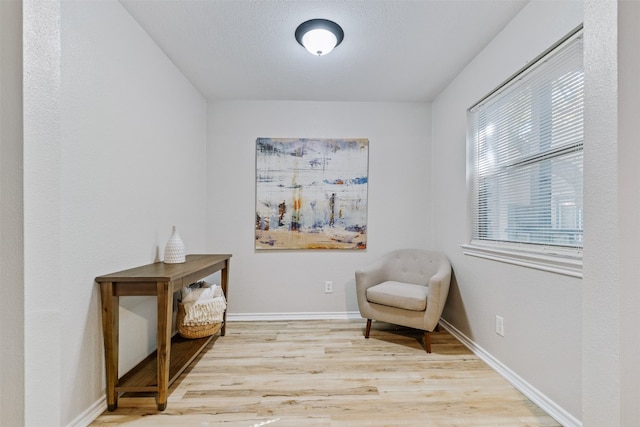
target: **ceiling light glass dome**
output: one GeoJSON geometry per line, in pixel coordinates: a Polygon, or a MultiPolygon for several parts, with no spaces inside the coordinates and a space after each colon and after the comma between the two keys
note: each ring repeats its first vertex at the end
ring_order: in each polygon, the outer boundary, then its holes
{"type": "Polygon", "coordinates": [[[344,37],[344,33],[341,27],[334,22],[324,19],[312,19],[299,25],[295,32],[295,37],[299,44],[306,48],[312,55],[323,56],[330,52],[341,43],[344,37]]]}

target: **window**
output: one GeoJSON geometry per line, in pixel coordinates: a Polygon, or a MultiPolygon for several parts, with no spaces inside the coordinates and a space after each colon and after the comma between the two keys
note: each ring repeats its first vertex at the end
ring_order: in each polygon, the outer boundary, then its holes
{"type": "Polygon", "coordinates": [[[583,242],[583,68],[581,31],[578,31],[557,45],[469,110],[469,127],[472,208],[471,217],[472,245],[483,245],[556,255],[561,254],[579,255],[583,242]]]}

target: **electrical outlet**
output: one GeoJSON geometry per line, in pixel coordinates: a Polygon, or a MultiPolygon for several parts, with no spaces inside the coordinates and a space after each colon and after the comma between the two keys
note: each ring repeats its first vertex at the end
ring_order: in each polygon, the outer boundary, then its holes
{"type": "Polygon", "coordinates": [[[503,317],[496,315],[495,325],[496,333],[497,334],[504,337],[504,321],[503,317]]]}
{"type": "Polygon", "coordinates": [[[325,293],[333,293],[333,282],[331,281],[325,281],[325,293]]]}

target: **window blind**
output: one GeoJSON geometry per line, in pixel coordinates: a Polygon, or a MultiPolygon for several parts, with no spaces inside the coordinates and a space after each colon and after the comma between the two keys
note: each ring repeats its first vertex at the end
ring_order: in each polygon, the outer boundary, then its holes
{"type": "Polygon", "coordinates": [[[579,248],[583,245],[583,80],[582,35],[578,32],[543,56],[496,91],[469,110],[470,136],[472,147],[472,240],[480,241],[507,242],[579,248]]]}

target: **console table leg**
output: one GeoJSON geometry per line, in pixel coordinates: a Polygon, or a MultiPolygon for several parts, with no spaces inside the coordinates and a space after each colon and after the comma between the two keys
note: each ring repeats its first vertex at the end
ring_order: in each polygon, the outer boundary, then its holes
{"type": "Polygon", "coordinates": [[[158,317],[157,322],[157,379],[158,385],[157,404],[158,410],[165,410],[168,397],[168,390],[170,371],[171,328],[172,324],[173,299],[172,294],[169,290],[169,282],[157,282],[157,313],[158,317]]]}
{"type": "Polygon", "coordinates": [[[118,381],[119,327],[119,297],[114,295],[112,282],[103,282],[100,287],[101,291],[102,317],[103,334],[105,354],[106,386],[106,390],[107,406],[109,411],[114,411],[117,407],[117,400],[118,396],[115,390],[118,381]]]}
{"type": "MultiPolygon", "coordinates": [[[[228,302],[228,293],[229,267],[230,263],[228,259],[225,262],[225,267],[221,271],[221,288],[228,302]]],[[[226,333],[226,318],[227,310],[225,310],[223,314],[223,321],[220,333],[224,337],[226,333]]]]}

